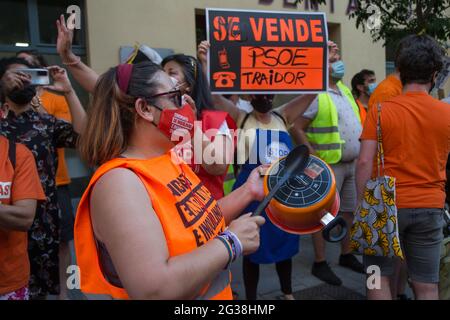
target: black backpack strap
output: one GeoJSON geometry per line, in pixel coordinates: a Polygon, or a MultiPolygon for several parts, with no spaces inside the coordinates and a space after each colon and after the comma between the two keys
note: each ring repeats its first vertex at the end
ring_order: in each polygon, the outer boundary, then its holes
{"type": "Polygon", "coordinates": [[[288,125],[286,120],[280,113],[276,111],[272,111],[272,113],[283,121],[284,125],[288,128],[288,125]]]}
{"type": "Polygon", "coordinates": [[[245,125],[246,124],[248,120],[251,115],[251,113],[247,113],[242,122],[240,126],[239,127],[240,129],[244,129],[245,125]]]}
{"type": "Polygon", "coordinates": [[[13,169],[15,169],[16,165],[16,145],[15,140],[10,138],[9,141],[9,149],[8,151],[9,159],[12,165],[13,169]]]}
{"type": "MultiPolygon", "coordinates": [[[[241,167],[242,166],[238,164],[238,159],[237,152],[235,152],[234,155],[234,166],[233,164],[234,174],[237,179],[237,177],[239,172],[241,167]]],[[[247,113],[242,121],[241,126],[240,124],[239,129],[243,130],[248,120],[251,115],[251,113],[247,113]]]]}

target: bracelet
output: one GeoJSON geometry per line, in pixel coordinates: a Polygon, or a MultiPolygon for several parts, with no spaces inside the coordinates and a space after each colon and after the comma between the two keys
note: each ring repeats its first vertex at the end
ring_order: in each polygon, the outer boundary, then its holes
{"type": "Polygon", "coordinates": [[[224,269],[227,270],[233,261],[233,255],[230,243],[223,237],[219,235],[219,236],[216,237],[216,239],[220,240],[225,246],[227,250],[229,257],[229,259],[224,269]]]}
{"type": "Polygon", "coordinates": [[[224,233],[228,235],[229,235],[230,239],[234,245],[236,250],[235,255],[235,260],[239,258],[243,255],[243,247],[241,242],[234,232],[229,231],[231,230],[226,230],[224,233]]]}
{"type": "Polygon", "coordinates": [[[77,56],[77,57],[76,61],[71,62],[67,62],[63,61],[63,63],[62,61],[63,65],[68,66],[73,66],[78,65],[81,61],[81,57],[77,56]]]}
{"type": "Polygon", "coordinates": [[[227,230],[219,235],[219,237],[221,237],[225,239],[231,246],[232,251],[233,255],[233,259],[232,262],[235,262],[238,258],[242,256],[243,250],[242,244],[238,238],[235,234],[228,230],[227,230]]]}

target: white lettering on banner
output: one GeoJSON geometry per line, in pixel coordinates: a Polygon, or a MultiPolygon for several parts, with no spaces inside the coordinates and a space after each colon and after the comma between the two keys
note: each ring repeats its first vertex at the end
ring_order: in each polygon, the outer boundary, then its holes
{"type": "Polygon", "coordinates": [[[0,199],[4,199],[6,200],[10,199],[11,195],[11,182],[0,182],[0,199]]]}

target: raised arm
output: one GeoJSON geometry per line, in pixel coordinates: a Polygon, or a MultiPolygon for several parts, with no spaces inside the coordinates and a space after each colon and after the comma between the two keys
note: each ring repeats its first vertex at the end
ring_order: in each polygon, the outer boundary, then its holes
{"type": "MultiPolygon", "coordinates": [[[[213,102],[215,108],[227,112],[231,116],[233,120],[237,123],[240,116],[245,112],[241,110],[232,102],[221,95],[217,95],[213,94],[212,96],[213,102]]],[[[208,65],[207,62],[207,55],[210,45],[208,41],[202,41],[198,48],[198,59],[202,65],[206,78],[207,76],[208,65]]]]}
{"type": "Polygon", "coordinates": [[[57,51],[61,58],[63,63],[69,70],[75,79],[84,89],[90,93],[93,93],[98,80],[99,76],[96,72],[82,62],[80,57],[75,55],[72,50],[73,34],[73,30],[68,29],[65,22],[64,15],[61,15],[60,19],[56,21],[58,31],[57,46],[57,51]]]}
{"type": "Polygon", "coordinates": [[[53,85],[44,88],[55,91],[64,94],[66,100],[71,114],[73,127],[75,131],[79,134],[83,133],[86,125],[87,119],[86,113],[78,97],[71,84],[67,74],[66,70],[57,66],[48,67],[50,74],[54,81],[53,85]]]}
{"type": "Polygon", "coordinates": [[[317,96],[316,94],[309,94],[307,95],[302,95],[295,98],[281,107],[277,108],[277,111],[284,117],[288,124],[288,125],[292,125],[308,108],[317,96]]]}
{"type": "Polygon", "coordinates": [[[306,131],[310,125],[311,124],[311,120],[303,117],[299,117],[295,122],[293,127],[292,130],[292,135],[295,141],[298,145],[302,144],[307,146],[308,147],[311,154],[316,155],[316,152],[310,143],[306,135],[306,131]]]}
{"type": "MultiPolygon", "coordinates": [[[[114,266],[125,289],[132,299],[172,300],[191,299],[196,298],[204,287],[223,271],[228,261],[228,254],[227,250],[221,241],[216,239],[210,241],[201,247],[186,254],[174,257],[169,257],[169,251],[163,229],[146,190],[139,178],[131,171],[123,169],[117,169],[108,173],[98,181],[92,192],[91,203],[92,220],[96,238],[104,243],[112,259],[114,266]],[[119,191],[117,184],[122,186],[119,191]]],[[[242,243],[246,254],[255,251],[259,245],[259,227],[264,221],[262,217],[252,218],[247,216],[240,219],[230,225],[229,230],[236,234],[242,243]]]]}

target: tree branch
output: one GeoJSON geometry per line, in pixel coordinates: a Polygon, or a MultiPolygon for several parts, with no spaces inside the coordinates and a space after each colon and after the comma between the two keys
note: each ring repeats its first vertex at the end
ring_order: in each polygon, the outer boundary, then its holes
{"type": "Polygon", "coordinates": [[[374,1],[378,7],[379,7],[382,12],[388,16],[389,20],[391,20],[395,22],[400,25],[404,25],[406,24],[405,21],[400,21],[395,17],[392,14],[389,10],[382,5],[381,1],[374,1]]]}

